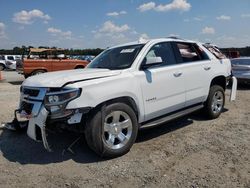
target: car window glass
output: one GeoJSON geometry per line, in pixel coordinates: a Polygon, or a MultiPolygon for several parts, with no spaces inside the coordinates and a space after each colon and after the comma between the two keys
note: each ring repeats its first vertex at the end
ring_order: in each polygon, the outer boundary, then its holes
{"type": "Polygon", "coordinates": [[[10,60],[14,60],[14,57],[12,56],[7,56],[7,59],[10,60]]]}
{"type": "Polygon", "coordinates": [[[206,44],[202,46],[206,47],[217,59],[225,59],[226,57],[216,46],[208,45],[210,44],[206,44]]]}
{"type": "Polygon", "coordinates": [[[88,68],[104,68],[112,70],[125,69],[130,67],[141,50],[143,48],[144,44],[139,44],[137,45],[132,45],[119,47],[105,50],[102,54],[93,60],[88,66],[88,68]]]}
{"type": "Polygon", "coordinates": [[[172,48],[171,43],[161,43],[153,46],[149,51],[145,57],[144,61],[143,62],[145,63],[147,58],[152,57],[161,57],[162,61],[163,62],[159,65],[154,65],[154,67],[157,66],[164,66],[169,65],[176,64],[176,62],[174,54],[172,48]]]}
{"type": "Polygon", "coordinates": [[[4,56],[0,56],[0,60],[5,60],[4,56]]]}
{"type": "Polygon", "coordinates": [[[191,43],[177,43],[177,46],[179,50],[182,60],[184,63],[187,62],[193,62],[197,61],[204,60],[208,59],[208,57],[204,51],[196,45],[191,43]]]}

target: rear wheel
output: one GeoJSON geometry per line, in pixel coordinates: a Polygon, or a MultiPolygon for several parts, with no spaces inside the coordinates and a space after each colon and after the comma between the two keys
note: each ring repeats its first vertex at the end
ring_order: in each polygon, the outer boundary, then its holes
{"type": "Polygon", "coordinates": [[[32,75],[32,76],[41,74],[47,72],[43,70],[37,70],[33,72],[32,75]]]}
{"type": "Polygon", "coordinates": [[[212,85],[210,89],[208,98],[205,104],[204,110],[206,114],[209,119],[214,119],[220,116],[221,113],[224,107],[225,99],[224,89],[221,86],[217,85],[212,85]]]}
{"type": "Polygon", "coordinates": [[[137,118],[132,108],[124,103],[114,103],[95,111],[86,125],[85,134],[86,140],[90,148],[96,152],[99,155],[103,157],[114,157],[122,155],[128,152],[132,146],[135,141],[137,136],[138,128],[137,118]]]}
{"type": "Polygon", "coordinates": [[[74,69],[84,69],[86,67],[82,66],[78,66],[74,69]]]}

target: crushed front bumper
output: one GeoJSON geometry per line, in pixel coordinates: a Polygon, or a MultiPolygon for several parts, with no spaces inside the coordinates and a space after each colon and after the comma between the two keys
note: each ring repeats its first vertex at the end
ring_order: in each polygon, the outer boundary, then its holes
{"type": "Polygon", "coordinates": [[[37,137],[37,129],[40,129],[41,133],[41,137],[42,137],[43,144],[46,150],[51,151],[52,151],[48,143],[46,135],[46,124],[47,117],[49,113],[44,106],[42,106],[40,112],[37,117],[33,117],[30,119],[29,120],[27,132],[28,136],[33,139],[35,140],[39,139],[37,137]]]}
{"type": "Polygon", "coordinates": [[[49,146],[46,135],[46,121],[49,113],[46,109],[43,103],[43,102],[47,89],[45,88],[23,87],[25,88],[21,88],[21,95],[20,99],[19,110],[16,110],[15,115],[17,119],[19,122],[28,121],[28,125],[27,132],[28,136],[34,140],[39,141],[43,140],[42,141],[44,146],[48,151],[52,151],[50,147],[49,146]]]}
{"type": "Polygon", "coordinates": [[[27,135],[31,138],[36,141],[42,141],[44,146],[47,151],[51,152],[52,150],[49,145],[47,140],[46,127],[46,121],[49,113],[43,105],[42,105],[39,111],[37,116],[32,116],[22,114],[22,111],[18,110],[16,112],[16,116],[19,122],[26,121],[28,121],[27,135]]]}

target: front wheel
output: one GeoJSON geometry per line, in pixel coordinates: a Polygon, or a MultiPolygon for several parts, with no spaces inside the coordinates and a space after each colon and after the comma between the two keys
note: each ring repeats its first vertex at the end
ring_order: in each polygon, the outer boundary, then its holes
{"type": "Polygon", "coordinates": [[[5,68],[6,67],[2,64],[0,64],[0,71],[4,70],[5,68]]]}
{"type": "Polygon", "coordinates": [[[225,95],[224,90],[221,86],[217,85],[212,85],[214,86],[211,86],[207,100],[205,104],[204,110],[206,114],[209,119],[214,119],[220,116],[221,113],[224,107],[225,99],[225,95]]]}
{"type": "Polygon", "coordinates": [[[122,103],[114,103],[95,111],[86,125],[85,136],[88,146],[93,150],[99,155],[103,157],[108,157],[108,158],[120,156],[128,152],[132,146],[136,139],[138,130],[138,124],[136,115],[132,108],[126,104],[122,103]]]}

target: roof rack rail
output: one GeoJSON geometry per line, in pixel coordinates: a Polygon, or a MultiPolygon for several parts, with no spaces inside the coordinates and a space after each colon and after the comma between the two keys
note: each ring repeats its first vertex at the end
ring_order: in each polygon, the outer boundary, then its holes
{"type": "Polygon", "coordinates": [[[185,40],[176,36],[168,36],[167,38],[174,39],[185,40]]]}

